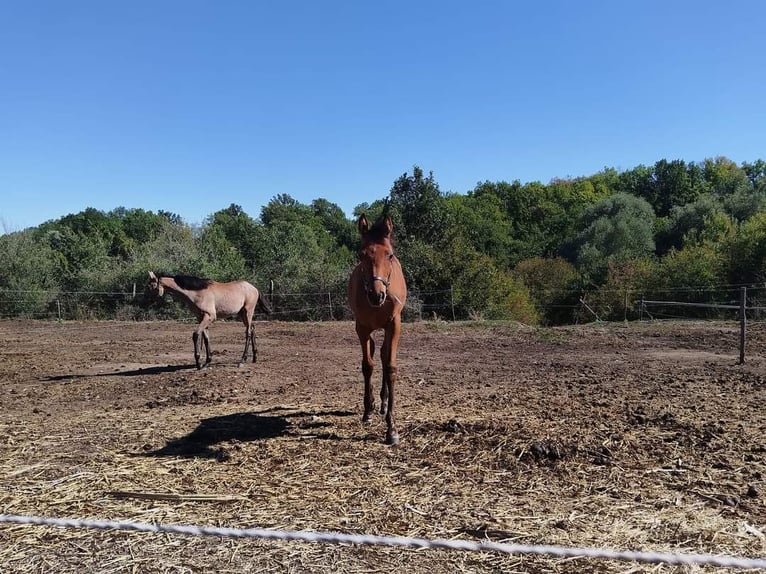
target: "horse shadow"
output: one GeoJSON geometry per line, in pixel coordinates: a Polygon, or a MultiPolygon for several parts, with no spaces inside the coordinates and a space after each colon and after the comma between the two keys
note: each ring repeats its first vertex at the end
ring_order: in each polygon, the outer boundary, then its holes
{"type": "Polygon", "coordinates": [[[45,381],[52,382],[66,380],[81,377],[101,377],[124,376],[130,377],[137,376],[148,376],[166,373],[172,373],[184,370],[197,370],[195,364],[186,364],[182,365],[173,365],[150,367],[103,373],[86,373],[58,375],[50,375],[41,379],[45,381]]]}
{"type": "Polygon", "coordinates": [[[282,409],[278,408],[257,412],[236,413],[203,419],[194,430],[182,437],[169,440],[164,447],[143,453],[142,456],[165,457],[205,458],[225,461],[230,458],[230,453],[224,446],[216,446],[227,441],[250,442],[287,436],[304,437],[307,430],[314,438],[330,440],[342,440],[338,435],[330,431],[317,433],[313,431],[332,426],[331,423],[321,420],[320,416],[354,416],[353,412],[343,411],[309,412],[305,411],[291,412],[280,415],[269,414],[282,409]],[[288,419],[299,417],[311,417],[309,421],[301,421],[295,424],[288,419]]]}

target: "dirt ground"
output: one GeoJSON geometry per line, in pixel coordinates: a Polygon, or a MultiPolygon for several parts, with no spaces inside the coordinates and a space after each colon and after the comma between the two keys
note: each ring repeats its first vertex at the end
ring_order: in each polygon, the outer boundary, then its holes
{"type": "MultiPolygon", "coordinates": [[[[242,528],[257,527],[672,552],[710,553],[766,558],[766,324],[751,324],[746,365],[738,365],[738,324],[720,322],[618,324],[539,329],[510,324],[425,322],[405,325],[400,351],[396,410],[401,442],[396,448],[384,446],[385,423],[379,417],[368,427],[361,424],[362,386],[358,346],[352,323],[257,322],[259,362],[238,367],[244,336],[241,324],[221,321],[212,327],[213,364],[200,372],[192,367],[191,323],[0,321],[0,513],[242,528]]],[[[264,541],[0,524],[0,571],[5,572],[203,572],[723,572],[717,568],[453,551],[264,541]]],[[[379,363],[373,376],[379,388],[379,363]]]]}

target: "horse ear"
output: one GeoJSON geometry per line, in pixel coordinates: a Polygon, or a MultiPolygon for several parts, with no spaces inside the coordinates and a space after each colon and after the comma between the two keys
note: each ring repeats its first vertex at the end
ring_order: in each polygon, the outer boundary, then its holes
{"type": "Polygon", "coordinates": [[[149,275],[150,279],[155,280],[156,278],[155,274],[151,271],[149,271],[149,275]]]}
{"type": "Polygon", "coordinates": [[[387,235],[389,236],[392,234],[393,230],[393,223],[391,217],[388,215],[386,215],[384,220],[384,224],[386,231],[387,235]]]}
{"type": "Polygon", "coordinates": [[[361,235],[365,235],[369,231],[370,227],[369,221],[367,219],[365,214],[361,214],[358,220],[358,228],[361,235]]]}

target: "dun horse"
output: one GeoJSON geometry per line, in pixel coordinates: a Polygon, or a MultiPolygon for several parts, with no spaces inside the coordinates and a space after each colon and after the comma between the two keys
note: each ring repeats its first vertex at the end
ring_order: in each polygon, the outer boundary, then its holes
{"type": "Polygon", "coordinates": [[[252,346],[253,362],[257,361],[257,346],[253,318],[256,307],[268,314],[270,310],[261,297],[257,288],[244,280],[221,283],[208,279],[179,275],[175,276],[157,276],[150,270],[148,292],[161,298],[166,290],[185,302],[199,321],[193,336],[195,362],[198,369],[211,363],[211,354],[208,327],[219,317],[238,316],[245,326],[245,345],[240,365],[247,360],[249,346],[252,346]],[[200,336],[204,342],[206,357],[204,366],[200,361],[201,348],[200,336]]]}
{"type": "Polygon", "coordinates": [[[371,335],[375,330],[384,329],[384,338],[381,350],[382,370],[381,402],[380,413],[386,416],[387,427],[386,444],[393,445],[400,441],[395,422],[394,406],[395,386],[397,375],[397,350],[401,332],[401,313],[405,305],[407,290],[402,268],[393,251],[392,240],[393,225],[389,216],[382,217],[371,226],[364,214],[358,219],[358,227],[362,241],[358,263],[351,275],[348,288],[348,300],[355,319],[356,330],[362,349],[362,370],[364,381],[364,407],[363,422],[369,422],[375,407],[371,379],[373,371],[375,345],[371,335]]]}

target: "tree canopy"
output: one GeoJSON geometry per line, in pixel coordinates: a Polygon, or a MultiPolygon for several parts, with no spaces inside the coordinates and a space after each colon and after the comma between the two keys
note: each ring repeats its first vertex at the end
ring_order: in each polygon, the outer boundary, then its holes
{"type": "Polygon", "coordinates": [[[394,180],[390,188],[356,207],[350,219],[338,205],[320,197],[305,205],[286,193],[274,196],[254,215],[233,203],[208,216],[199,228],[191,228],[177,214],[119,207],[107,212],[89,208],[23,231],[0,236],[0,290],[18,294],[0,301],[0,314],[21,314],[25,308],[50,306],[59,292],[127,292],[144,283],[147,270],[200,275],[222,280],[244,278],[262,286],[274,286],[273,299],[286,318],[310,318],[317,305],[335,317],[348,316],[344,306],[346,282],[355,261],[358,237],[354,218],[363,212],[372,219],[386,211],[394,220],[396,249],[412,291],[412,316],[479,317],[550,323],[577,320],[578,301],[589,300],[603,317],[627,317],[630,297],[653,290],[706,289],[708,293],[736,284],[761,284],[766,276],[766,161],[759,159],[738,165],[724,156],[693,162],[663,159],[622,171],[610,167],[589,176],[553,180],[549,182],[481,181],[471,190],[443,192],[434,174],[415,166],[394,180]]]}

